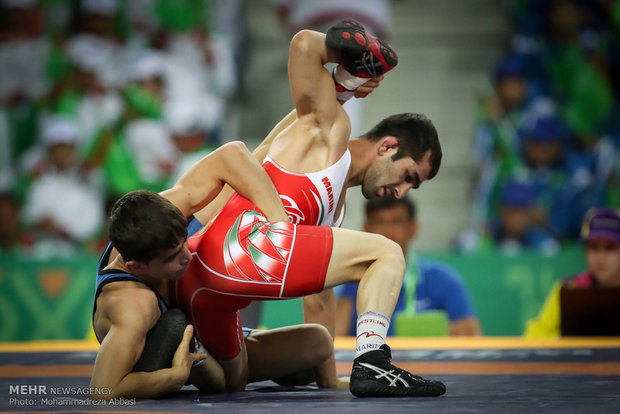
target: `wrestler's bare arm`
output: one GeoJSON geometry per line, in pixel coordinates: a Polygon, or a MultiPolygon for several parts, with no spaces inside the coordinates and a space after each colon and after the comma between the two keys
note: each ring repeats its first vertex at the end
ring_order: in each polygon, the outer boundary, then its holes
{"type": "Polygon", "coordinates": [[[111,293],[99,295],[100,312],[104,312],[110,327],[99,349],[94,366],[90,386],[98,388],[111,388],[110,394],[93,394],[91,398],[153,398],[171,392],[179,390],[187,380],[193,362],[205,358],[205,354],[190,354],[188,350],[193,331],[186,329],[183,340],[174,357],[172,367],[151,372],[132,372],[143,351],[147,333],[153,327],[160,315],[156,297],[151,291],[144,289],[115,289],[111,293]]]}
{"type": "MultiPolygon", "coordinates": [[[[296,117],[296,111],[292,110],[274,127],[266,137],[252,153],[257,162],[262,163],[266,156],[273,140],[278,134],[292,124],[296,117]]],[[[201,223],[206,224],[215,216],[228,201],[235,191],[235,190],[228,185],[227,184],[214,200],[198,212],[194,214],[195,218],[201,223]]]]}
{"type": "MultiPolygon", "coordinates": [[[[253,154],[258,161],[262,163],[262,162],[267,155],[270,147],[276,137],[280,135],[286,128],[290,127],[297,118],[297,110],[293,108],[283,119],[278,122],[265,138],[253,152],[253,154]]],[[[384,74],[371,79],[364,84],[355,89],[354,94],[355,98],[365,98],[376,89],[384,78],[384,74]]],[[[338,101],[339,105],[341,105],[345,102],[338,101]]],[[[332,83],[332,87],[334,87],[333,82],[332,83]]]]}
{"type": "Polygon", "coordinates": [[[274,185],[265,171],[242,142],[229,142],[206,156],[181,177],[174,187],[160,194],[166,198],[174,204],[187,216],[198,212],[214,199],[227,183],[237,192],[257,205],[265,215],[270,222],[289,221],[274,185]]]}
{"type": "Polygon", "coordinates": [[[339,53],[328,48],[325,41],[325,34],[309,30],[302,30],[293,37],[289,48],[288,73],[292,97],[299,118],[312,114],[317,114],[321,117],[321,121],[328,124],[336,118],[336,111],[341,106],[335,98],[336,93],[331,75],[323,66],[329,62],[339,63],[340,57],[339,53]]]}
{"type": "MultiPolygon", "coordinates": [[[[297,111],[294,109],[281,120],[275,126],[266,137],[252,153],[255,159],[260,163],[265,159],[275,138],[281,134],[285,130],[290,127],[297,118],[297,111]]],[[[214,200],[194,215],[200,223],[206,224],[217,214],[235,192],[229,185],[226,185],[222,191],[217,196],[214,200]]],[[[384,76],[383,75],[372,79],[355,89],[355,98],[363,98],[369,95],[372,91],[378,87],[384,76]]]]}
{"type": "Polygon", "coordinates": [[[269,155],[285,168],[299,172],[308,172],[327,167],[337,161],[346,150],[350,132],[350,123],[344,110],[336,98],[336,93],[332,76],[324,66],[328,62],[338,63],[341,55],[327,47],[324,34],[308,30],[303,30],[294,35],[290,45],[288,67],[290,88],[297,115],[297,119],[275,137],[269,149],[269,155]]]}

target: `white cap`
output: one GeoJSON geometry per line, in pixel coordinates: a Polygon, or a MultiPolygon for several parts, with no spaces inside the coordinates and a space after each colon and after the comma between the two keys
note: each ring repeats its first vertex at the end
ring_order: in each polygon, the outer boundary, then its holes
{"type": "Polygon", "coordinates": [[[106,50],[105,46],[99,38],[95,36],[87,34],[83,34],[72,37],[68,42],[65,48],[66,55],[70,62],[81,69],[97,73],[100,68],[105,62],[107,54],[101,52],[106,50]]]}
{"type": "Polygon", "coordinates": [[[187,135],[196,132],[202,131],[206,129],[205,120],[201,113],[204,109],[196,99],[173,99],[166,103],[165,114],[165,121],[170,130],[174,133],[180,135],[187,135]]]}
{"type": "Polygon", "coordinates": [[[107,16],[113,15],[117,12],[118,6],[116,0],[82,0],[81,8],[85,13],[96,14],[107,16]]]}
{"type": "Polygon", "coordinates": [[[156,77],[163,76],[164,72],[164,62],[162,57],[156,53],[147,53],[137,57],[135,61],[131,65],[129,77],[131,81],[137,81],[155,78],[156,77]]]}
{"type": "Polygon", "coordinates": [[[60,115],[52,115],[45,119],[42,124],[42,131],[41,135],[42,143],[47,147],[57,144],[64,143],[77,144],[80,137],[78,124],[72,119],[68,117],[60,115]]]}

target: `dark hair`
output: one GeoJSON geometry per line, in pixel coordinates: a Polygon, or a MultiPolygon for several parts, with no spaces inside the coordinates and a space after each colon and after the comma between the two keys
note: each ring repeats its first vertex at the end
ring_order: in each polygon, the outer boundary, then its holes
{"type": "Polygon", "coordinates": [[[390,116],[382,120],[362,137],[374,142],[388,136],[395,136],[398,140],[398,152],[391,157],[394,161],[407,156],[411,157],[414,161],[419,162],[430,149],[431,153],[430,159],[431,169],[428,179],[433,178],[437,173],[441,164],[442,152],[437,132],[431,120],[422,114],[408,113],[403,113],[390,116]]]}
{"type": "Polygon", "coordinates": [[[417,211],[415,203],[409,198],[406,196],[400,199],[393,197],[384,197],[374,198],[367,201],[365,206],[366,218],[372,213],[377,211],[382,210],[388,209],[397,206],[401,206],[405,208],[410,219],[415,220],[417,211]]]}
{"type": "Polygon", "coordinates": [[[162,251],[174,248],[178,245],[180,238],[187,238],[187,220],[178,208],[169,201],[156,193],[144,190],[138,190],[126,194],[117,201],[112,208],[109,225],[109,235],[111,243],[119,252],[125,261],[134,260],[142,262],[147,262],[158,256],[162,251]]]}

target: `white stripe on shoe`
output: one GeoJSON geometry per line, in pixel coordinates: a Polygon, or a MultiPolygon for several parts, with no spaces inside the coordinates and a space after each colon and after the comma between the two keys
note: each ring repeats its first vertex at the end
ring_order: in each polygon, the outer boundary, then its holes
{"type": "Polygon", "coordinates": [[[394,370],[387,371],[383,369],[368,363],[361,362],[358,364],[379,374],[374,377],[377,379],[386,378],[389,382],[389,386],[398,386],[397,383],[399,381],[406,387],[410,386],[408,382],[404,379],[400,377],[400,374],[397,375],[393,374],[394,370]]]}

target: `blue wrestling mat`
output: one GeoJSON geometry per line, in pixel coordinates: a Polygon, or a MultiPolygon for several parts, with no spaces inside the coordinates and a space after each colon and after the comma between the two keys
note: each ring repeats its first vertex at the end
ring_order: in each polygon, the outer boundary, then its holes
{"type": "MultiPolygon", "coordinates": [[[[520,413],[620,413],[620,340],[608,339],[567,340],[548,342],[533,342],[515,338],[441,339],[411,339],[395,338],[392,342],[394,363],[417,373],[446,382],[447,392],[443,397],[418,398],[358,399],[345,390],[322,390],[314,386],[296,387],[282,387],[270,381],[250,384],[245,392],[220,395],[201,395],[192,387],[184,387],[181,391],[156,400],[139,401],[128,399],[105,402],[92,401],[86,397],[97,345],[90,343],[50,343],[0,344],[0,412],[67,412],[232,413],[336,413],[370,412],[393,413],[520,413]]],[[[339,374],[348,375],[353,357],[351,338],[338,338],[336,354],[339,374]]]]}

